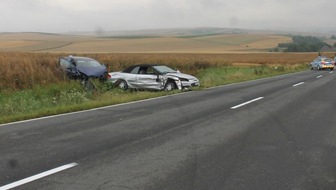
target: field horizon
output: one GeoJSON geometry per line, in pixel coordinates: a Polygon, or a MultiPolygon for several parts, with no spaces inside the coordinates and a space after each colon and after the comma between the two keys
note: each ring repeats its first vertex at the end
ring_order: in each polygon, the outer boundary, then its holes
{"type": "Polygon", "coordinates": [[[119,33],[89,34],[60,34],[32,32],[12,33],[0,33],[0,52],[27,52],[70,53],[221,53],[244,52],[268,52],[273,48],[277,47],[278,43],[287,43],[292,41],[289,35],[264,31],[256,31],[233,29],[203,28],[195,29],[180,29],[150,30],[138,31],[138,33],[130,31],[123,34],[119,33]]]}

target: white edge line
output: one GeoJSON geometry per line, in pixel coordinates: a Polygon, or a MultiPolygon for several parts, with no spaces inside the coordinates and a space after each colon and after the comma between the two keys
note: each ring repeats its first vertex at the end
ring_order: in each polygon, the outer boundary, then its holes
{"type": "Polygon", "coordinates": [[[315,78],[320,78],[324,76],[322,75],[320,75],[315,78]]]}
{"type": "Polygon", "coordinates": [[[260,97],[255,99],[254,99],[246,102],[230,108],[233,109],[237,109],[238,108],[246,105],[254,102],[260,100],[264,98],[265,97],[260,97]]]}
{"type": "Polygon", "coordinates": [[[31,182],[42,178],[68,169],[74,167],[78,165],[77,163],[69,163],[71,164],[64,165],[39,174],[23,179],[16,182],[14,182],[10,184],[0,187],[0,190],[6,190],[14,188],[31,182]]]}
{"type": "Polygon", "coordinates": [[[301,83],[294,84],[293,87],[299,86],[304,84],[304,82],[299,82],[301,83]]]}

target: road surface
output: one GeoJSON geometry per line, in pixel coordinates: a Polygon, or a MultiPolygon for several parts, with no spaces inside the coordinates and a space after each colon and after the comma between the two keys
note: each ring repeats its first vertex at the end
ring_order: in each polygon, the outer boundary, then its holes
{"type": "Polygon", "coordinates": [[[328,71],[307,71],[303,72],[214,88],[121,105],[21,122],[0,125],[0,190],[9,189],[87,189],[111,190],[146,189],[188,190],[235,189],[241,190],[298,189],[336,189],[336,80],[335,73],[328,71]]]}

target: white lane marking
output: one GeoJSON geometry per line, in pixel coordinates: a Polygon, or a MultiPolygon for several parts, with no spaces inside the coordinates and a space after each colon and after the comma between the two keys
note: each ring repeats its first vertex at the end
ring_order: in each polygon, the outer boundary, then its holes
{"type": "Polygon", "coordinates": [[[317,78],[322,78],[323,76],[324,75],[320,75],[315,78],[319,79],[317,78]]]}
{"type": "Polygon", "coordinates": [[[62,171],[74,167],[78,165],[77,163],[71,163],[66,165],[65,165],[39,174],[23,179],[16,182],[14,182],[10,184],[0,187],[0,190],[6,190],[14,188],[31,182],[42,178],[62,171]]]}
{"type": "Polygon", "coordinates": [[[264,98],[265,97],[260,97],[255,99],[254,99],[246,102],[230,108],[233,109],[237,109],[238,108],[246,105],[254,102],[260,100],[264,98]]]}
{"type": "Polygon", "coordinates": [[[331,74],[334,72],[332,71],[328,72],[331,74]]]}
{"type": "Polygon", "coordinates": [[[293,87],[299,86],[304,84],[304,82],[299,82],[301,83],[294,84],[293,87]]]}

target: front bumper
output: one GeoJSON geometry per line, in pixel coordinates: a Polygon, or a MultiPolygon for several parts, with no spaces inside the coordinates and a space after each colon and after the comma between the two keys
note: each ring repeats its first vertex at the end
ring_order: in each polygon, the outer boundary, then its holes
{"type": "Polygon", "coordinates": [[[200,86],[200,82],[198,81],[181,81],[182,85],[182,88],[187,88],[196,87],[200,86]]]}

